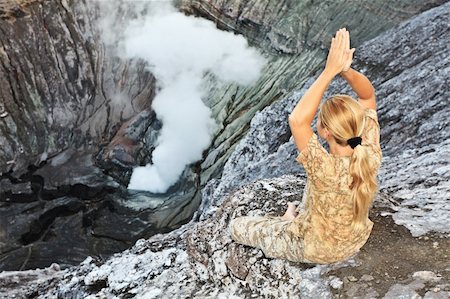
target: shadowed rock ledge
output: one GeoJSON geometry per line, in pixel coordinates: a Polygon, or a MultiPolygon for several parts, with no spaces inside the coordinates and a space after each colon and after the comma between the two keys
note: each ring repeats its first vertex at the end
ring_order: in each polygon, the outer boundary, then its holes
{"type": "MultiPolygon", "coordinates": [[[[56,264],[48,269],[25,272],[5,272],[0,275],[1,294],[29,297],[100,298],[105,297],[184,298],[188,297],[211,298],[233,295],[245,298],[255,297],[324,298],[446,298],[450,295],[449,230],[447,223],[450,207],[448,202],[450,171],[450,131],[448,120],[450,113],[449,97],[450,57],[448,52],[450,4],[448,3],[423,13],[376,37],[357,48],[354,67],[364,72],[374,83],[378,97],[382,148],[384,156],[379,178],[380,190],[370,216],[375,223],[373,232],[366,245],[351,258],[344,262],[327,265],[307,265],[265,258],[261,251],[232,242],[226,228],[231,218],[244,214],[281,213],[287,201],[300,200],[306,178],[294,159],[298,152],[288,137],[287,115],[315,77],[311,77],[304,87],[283,98],[261,111],[253,118],[248,132],[235,148],[224,168],[222,180],[211,180],[203,191],[201,208],[193,221],[172,232],[140,240],[130,249],[115,255],[104,264],[89,258],[78,266],[61,271],[56,264]]],[[[337,79],[331,85],[326,96],[339,92],[350,92],[343,80],[337,79]]]]}

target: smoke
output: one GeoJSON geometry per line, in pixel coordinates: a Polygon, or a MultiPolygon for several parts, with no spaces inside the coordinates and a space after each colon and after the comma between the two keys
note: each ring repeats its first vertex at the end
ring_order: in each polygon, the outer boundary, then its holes
{"type": "Polygon", "coordinates": [[[246,86],[256,82],[265,63],[264,59],[256,50],[249,47],[247,41],[242,36],[218,30],[213,23],[207,20],[182,14],[169,3],[160,1],[152,1],[140,6],[130,5],[124,7],[135,9],[131,14],[137,18],[130,20],[125,17],[123,2],[119,9],[116,3],[116,10],[110,3],[103,7],[104,11],[109,11],[101,21],[105,43],[109,45],[114,44],[115,39],[121,39],[116,44],[119,54],[127,59],[136,58],[145,60],[149,69],[156,78],[158,91],[153,101],[152,106],[158,118],[163,124],[153,152],[152,160],[153,164],[135,168],[130,180],[129,189],[145,190],[157,193],[166,192],[168,188],[176,182],[186,166],[200,160],[203,152],[210,145],[211,139],[217,127],[210,110],[202,101],[206,94],[202,87],[203,79],[208,72],[214,74],[217,79],[225,83],[235,82],[246,86]],[[118,12],[122,12],[121,17],[118,12]]]}

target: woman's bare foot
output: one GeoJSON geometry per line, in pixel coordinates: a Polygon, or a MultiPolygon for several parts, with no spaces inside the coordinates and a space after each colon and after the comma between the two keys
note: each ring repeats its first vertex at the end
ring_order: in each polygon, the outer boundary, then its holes
{"type": "Polygon", "coordinates": [[[284,220],[290,221],[294,219],[298,214],[295,210],[296,210],[296,205],[290,202],[288,203],[288,207],[285,213],[281,218],[284,220]]]}

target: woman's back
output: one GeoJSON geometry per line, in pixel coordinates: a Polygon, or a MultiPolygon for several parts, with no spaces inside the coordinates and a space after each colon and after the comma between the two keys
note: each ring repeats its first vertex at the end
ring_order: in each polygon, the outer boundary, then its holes
{"type": "MultiPolygon", "coordinates": [[[[297,161],[303,165],[306,171],[308,179],[304,194],[305,210],[289,225],[288,230],[293,234],[304,239],[305,247],[305,258],[316,262],[327,263],[344,259],[355,252],[364,245],[371,231],[373,224],[367,217],[363,229],[356,233],[352,226],[353,214],[353,204],[350,187],[352,178],[349,172],[350,156],[339,156],[328,153],[319,142],[315,132],[311,137],[306,148],[297,157],[297,161]]],[[[369,163],[377,172],[381,163],[382,156],[379,141],[379,128],[376,111],[372,109],[365,109],[365,122],[362,145],[367,147],[369,154],[369,163]]]]}

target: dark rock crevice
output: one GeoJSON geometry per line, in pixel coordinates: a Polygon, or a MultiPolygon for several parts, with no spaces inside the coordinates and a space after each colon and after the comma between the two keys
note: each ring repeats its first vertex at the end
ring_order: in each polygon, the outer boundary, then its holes
{"type": "MultiPolygon", "coordinates": [[[[54,223],[55,218],[60,217],[64,217],[75,214],[82,210],[84,206],[81,201],[75,200],[77,201],[71,201],[67,203],[63,206],[59,206],[52,209],[48,210],[39,216],[39,218],[35,220],[30,223],[30,230],[21,236],[20,241],[22,245],[27,245],[36,241],[42,238],[45,238],[45,234],[48,232],[48,228],[54,223]]],[[[27,210],[23,212],[28,212],[27,210]]]]}

